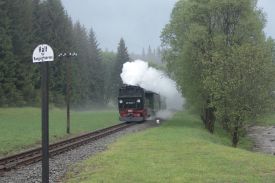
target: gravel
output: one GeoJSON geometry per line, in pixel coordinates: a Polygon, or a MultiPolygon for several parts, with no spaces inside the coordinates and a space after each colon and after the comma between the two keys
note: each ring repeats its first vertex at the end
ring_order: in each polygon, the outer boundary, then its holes
{"type": "Polygon", "coordinates": [[[267,153],[265,154],[270,154],[275,155],[275,126],[268,127],[260,126],[252,126],[248,128],[248,137],[250,137],[253,141],[254,142],[253,151],[267,153]]]}
{"type": "MultiPolygon", "coordinates": [[[[150,122],[143,123],[133,126],[111,135],[85,145],[72,150],[62,154],[50,158],[50,182],[53,183],[61,182],[61,181],[69,167],[73,165],[107,149],[108,145],[116,141],[117,138],[123,135],[143,130],[147,128],[157,126],[155,122],[150,121],[150,122]]],[[[0,176],[0,183],[38,183],[42,182],[41,179],[41,162],[39,162],[31,165],[6,172],[4,175],[0,176]]]]}

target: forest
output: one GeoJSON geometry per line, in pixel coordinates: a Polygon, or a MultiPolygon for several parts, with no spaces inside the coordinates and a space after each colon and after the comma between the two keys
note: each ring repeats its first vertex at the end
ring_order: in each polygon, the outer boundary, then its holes
{"type": "MultiPolygon", "coordinates": [[[[40,44],[48,44],[53,48],[55,55],[55,61],[50,63],[49,75],[50,103],[56,106],[61,107],[65,105],[66,89],[66,65],[71,64],[72,71],[70,72],[72,94],[71,99],[72,105],[76,108],[82,108],[94,106],[100,107],[104,107],[111,101],[115,99],[120,78],[120,74],[123,63],[131,60],[127,49],[124,39],[118,40],[118,47],[116,53],[109,51],[103,51],[100,47],[100,43],[97,43],[96,34],[91,27],[88,31],[80,22],[73,22],[63,6],[60,0],[15,0],[11,1],[5,0],[0,0],[0,95],[0,107],[23,106],[40,106],[40,64],[33,64],[31,56],[35,47],[40,44]],[[58,57],[59,53],[68,53],[77,53],[78,57],[58,57]]],[[[147,54],[143,51],[143,58],[154,59],[155,51],[149,47],[147,54]]],[[[132,57],[139,57],[137,54],[132,57]]]]}

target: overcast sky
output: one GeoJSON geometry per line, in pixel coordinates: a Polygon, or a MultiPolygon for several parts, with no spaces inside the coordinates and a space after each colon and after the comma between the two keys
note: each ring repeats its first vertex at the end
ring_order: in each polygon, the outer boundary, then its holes
{"type": "Polygon", "coordinates": [[[275,38],[275,10],[274,12],[275,5],[275,1],[273,0],[258,0],[258,5],[261,9],[262,8],[266,15],[267,20],[266,29],[265,27],[265,32],[267,36],[271,36],[274,40],[275,38]]]}
{"type": "MultiPolygon", "coordinates": [[[[79,20],[88,30],[92,27],[94,29],[96,36],[101,48],[116,51],[118,43],[121,37],[123,37],[130,53],[141,53],[142,48],[148,49],[149,44],[153,49],[160,45],[160,34],[163,28],[169,21],[171,12],[174,5],[177,0],[80,0],[62,0],[64,6],[70,16],[72,17],[74,21],[79,20]]],[[[259,0],[258,7],[262,7],[266,14],[268,22],[265,31],[267,35],[275,38],[275,11],[273,10],[275,7],[275,0],[259,0]]]]}

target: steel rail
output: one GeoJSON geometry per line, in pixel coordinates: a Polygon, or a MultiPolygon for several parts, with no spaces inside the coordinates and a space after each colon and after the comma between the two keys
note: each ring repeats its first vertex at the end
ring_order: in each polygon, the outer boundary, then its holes
{"type": "MultiPolygon", "coordinates": [[[[88,133],[87,133],[74,137],[54,143],[49,145],[49,151],[50,157],[52,157],[58,154],[60,154],[80,146],[104,137],[122,130],[133,125],[133,123],[121,123],[116,125],[115,125],[88,133]]],[[[11,170],[11,169],[26,165],[27,165],[40,161],[42,158],[42,151],[41,147],[37,148],[36,148],[19,153],[11,156],[5,157],[0,159],[0,173],[3,174],[3,172],[11,170]]]]}

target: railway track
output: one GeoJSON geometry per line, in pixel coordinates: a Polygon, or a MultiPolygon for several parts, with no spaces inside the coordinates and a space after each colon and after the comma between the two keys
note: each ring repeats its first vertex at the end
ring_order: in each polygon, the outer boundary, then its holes
{"type": "MultiPolygon", "coordinates": [[[[50,157],[52,157],[58,154],[68,151],[72,149],[104,137],[114,133],[122,130],[133,125],[133,123],[127,124],[129,123],[122,123],[113,126],[98,130],[78,136],[74,137],[54,143],[49,145],[49,151],[50,157]]],[[[41,147],[33,149],[0,159],[0,174],[2,174],[6,171],[22,166],[24,166],[40,161],[42,158],[42,151],[41,147]]]]}

